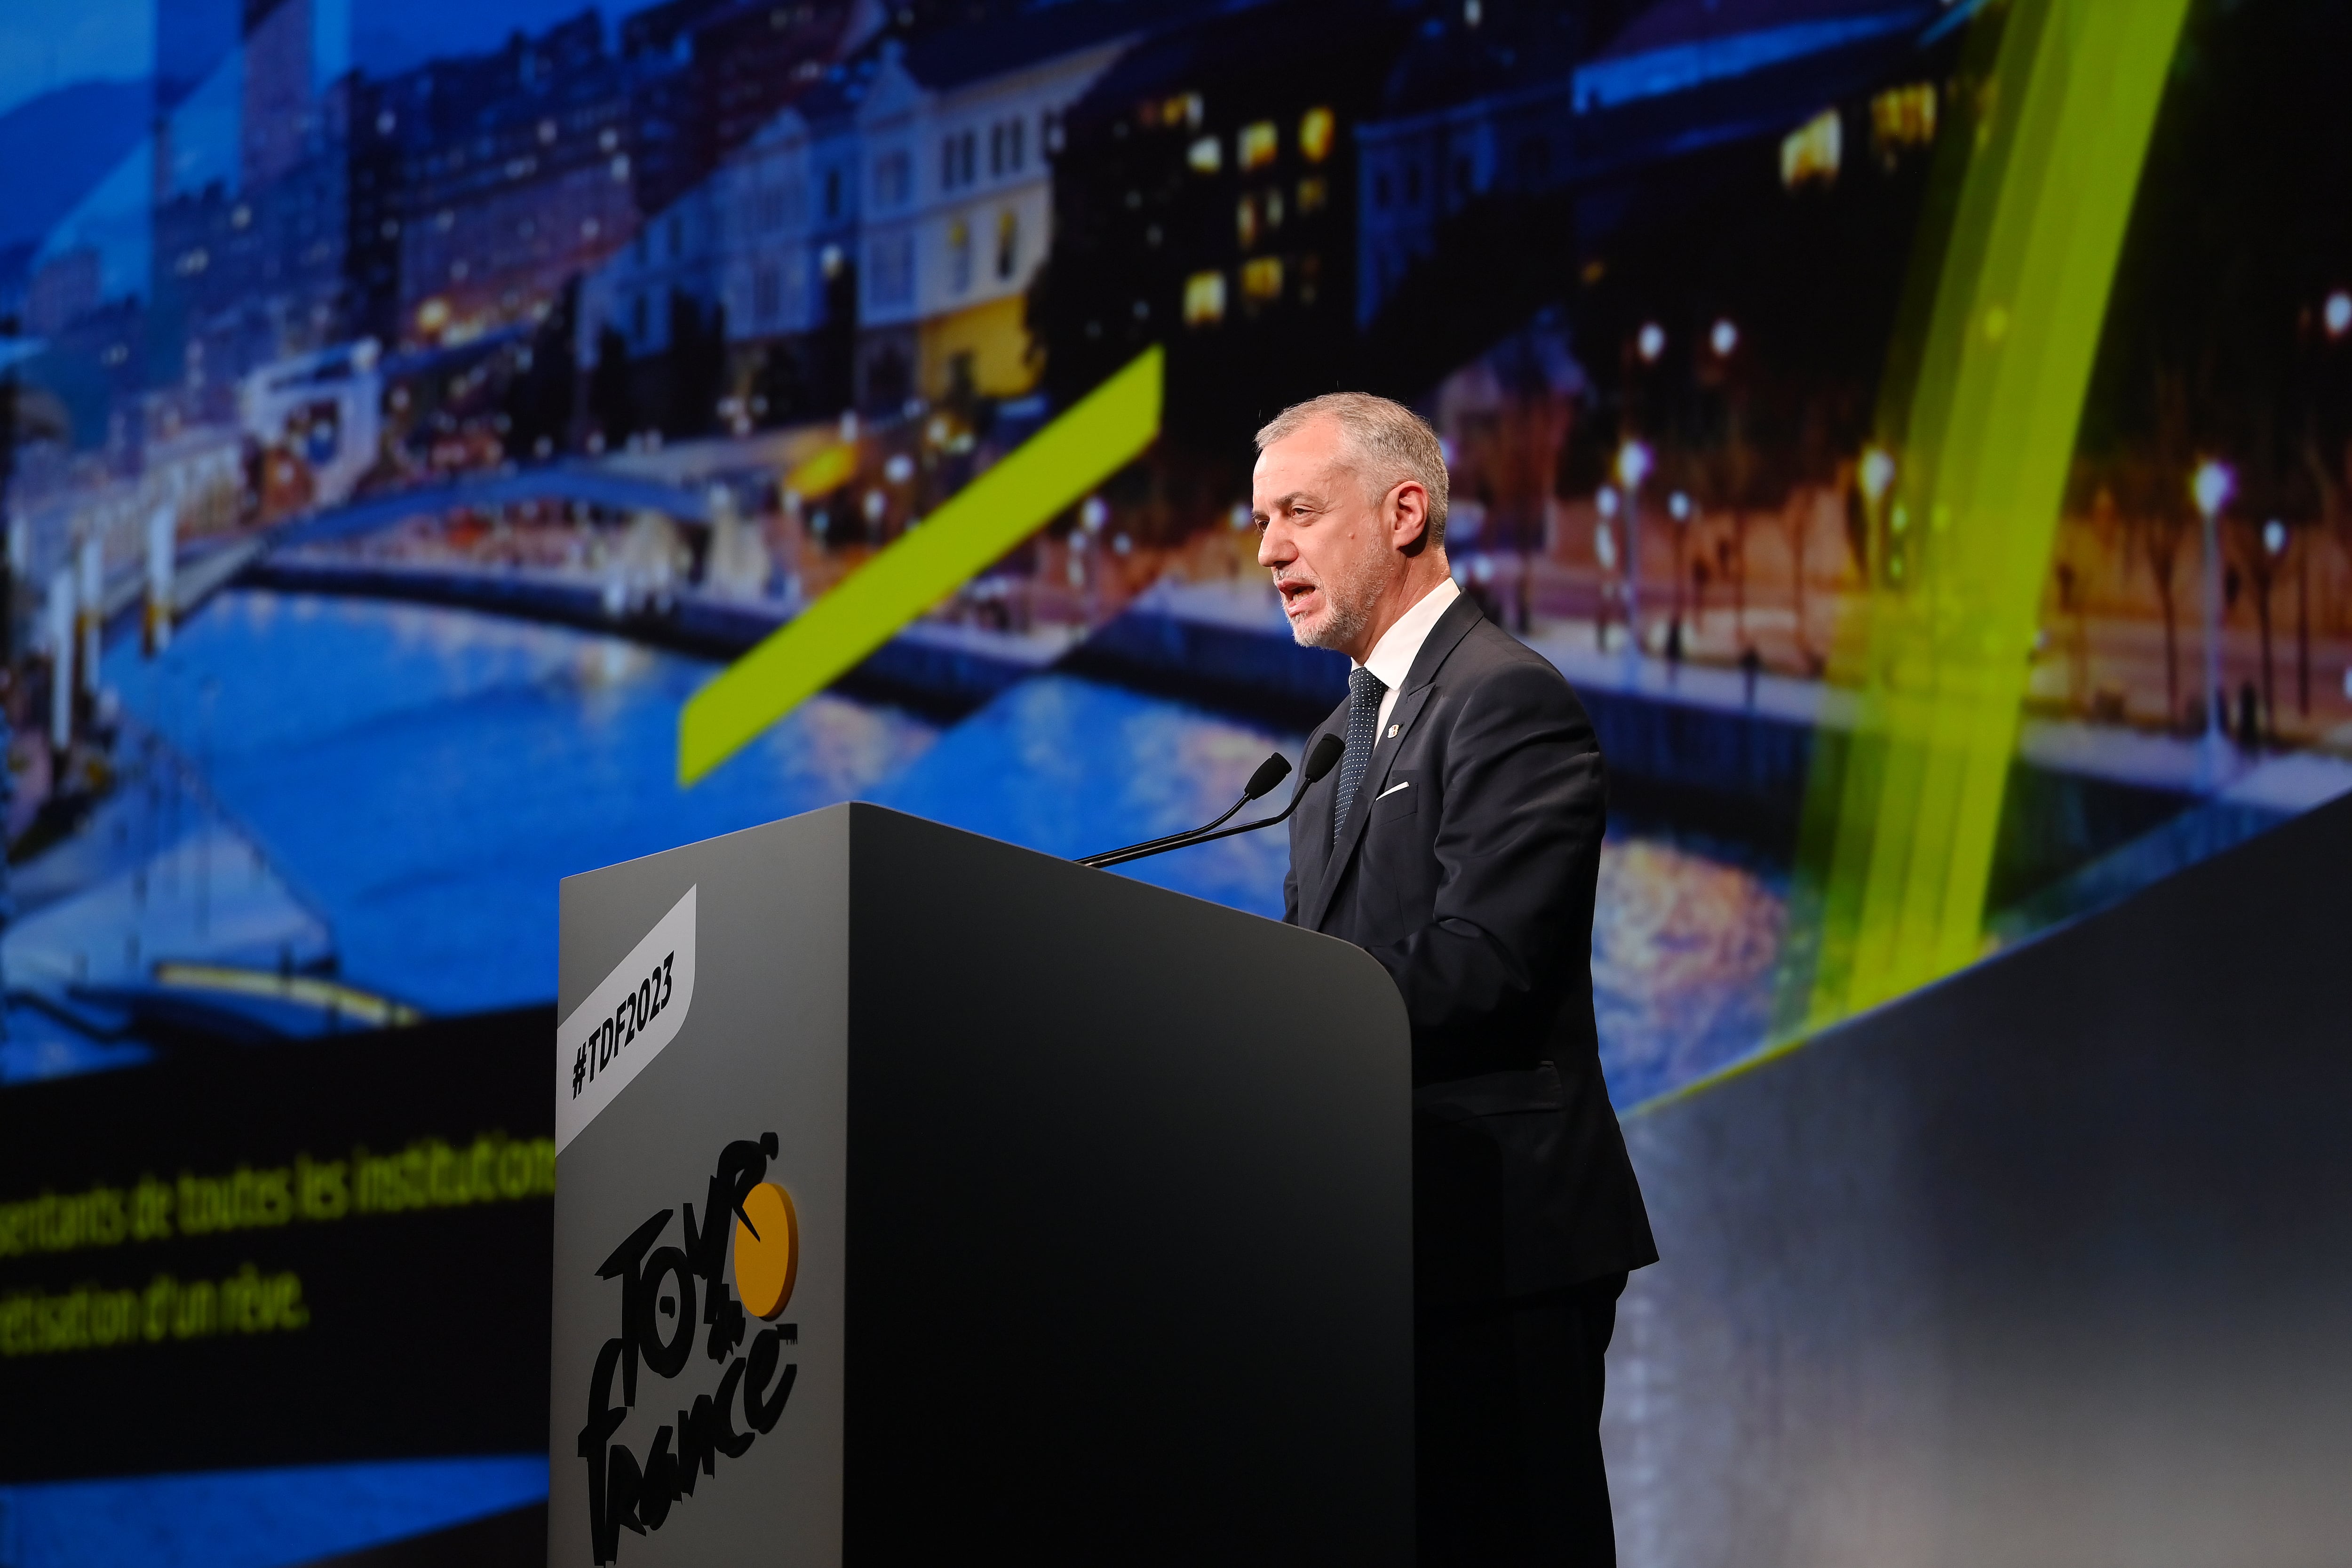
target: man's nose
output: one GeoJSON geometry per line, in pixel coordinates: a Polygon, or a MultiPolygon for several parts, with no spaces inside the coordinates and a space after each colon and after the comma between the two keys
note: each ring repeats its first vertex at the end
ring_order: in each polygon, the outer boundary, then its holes
{"type": "Polygon", "coordinates": [[[1279,520],[1269,521],[1261,533],[1256,560],[1261,567],[1272,569],[1286,563],[1296,558],[1296,549],[1279,520]]]}

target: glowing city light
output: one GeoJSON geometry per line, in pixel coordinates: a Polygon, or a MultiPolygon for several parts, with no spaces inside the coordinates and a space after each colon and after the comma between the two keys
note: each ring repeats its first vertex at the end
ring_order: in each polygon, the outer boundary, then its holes
{"type": "Polygon", "coordinates": [[[1595,499],[1596,510],[1603,520],[1614,518],[1619,510],[1619,498],[1615,489],[1604,486],[1597,491],[1595,499]]]}
{"type": "Polygon", "coordinates": [[[1860,465],[1860,479],[1865,494],[1874,505],[1882,500],[1891,487],[1895,472],[1895,459],[1884,448],[1874,446],[1864,451],[1860,465]]]}
{"type": "Polygon", "coordinates": [[[2273,519],[2266,522],[2263,531],[2263,544],[2267,554],[2275,557],[2284,553],[2287,542],[2287,531],[2282,521],[2273,519]]]}
{"type": "Polygon", "coordinates": [[[1595,557],[1603,571],[1613,571],[1617,563],[1617,550],[1613,532],[1604,521],[1596,526],[1594,539],[1595,557]]]}
{"type": "Polygon", "coordinates": [[[1684,492],[1675,489],[1669,497],[1668,509],[1671,515],[1678,522],[1687,521],[1691,513],[1692,508],[1689,499],[1684,492]]]}
{"type": "Polygon", "coordinates": [[[2352,329],[2352,291],[2338,289],[2327,295],[2323,307],[2323,322],[2330,338],[2340,338],[2352,329]]]}
{"type": "Polygon", "coordinates": [[[1737,325],[1727,317],[1716,321],[1711,329],[1709,338],[1710,346],[1717,358],[1728,358],[1734,353],[1738,344],[1739,333],[1737,325]]]}
{"type": "Polygon", "coordinates": [[[1087,532],[1098,534],[1109,520],[1109,507],[1100,496],[1091,496],[1081,505],[1080,521],[1087,532]]]}
{"type": "Polygon", "coordinates": [[[2210,458],[2200,463],[2193,475],[2190,487],[2191,496],[2200,511],[2209,519],[2218,515],[2234,493],[2235,475],[2227,464],[2210,458]]]}
{"type": "Polygon", "coordinates": [[[1665,345],[1665,333],[1663,328],[1655,322],[1645,322],[1639,329],[1636,337],[1637,353],[1644,363],[1655,363],[1661,355],[1665,345]]]}
{"type": "Polygon", "coordinates": [[[1653,468],[1653,454],[1646,445],[1637,440],[1625,442],[1616,458],[1616,476],[1628,492],[1636,491],[1653,468]]]}

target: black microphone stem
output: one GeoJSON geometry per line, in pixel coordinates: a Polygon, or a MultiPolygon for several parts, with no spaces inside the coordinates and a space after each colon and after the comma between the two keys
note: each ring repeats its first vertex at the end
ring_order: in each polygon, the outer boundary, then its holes
{"type": "Polygon", "coordinates": [[[1293,815],[1304,799],[1305,788],[1303,784],[1287,806],[1276,816],[1216,831],[1202,830],[1181,837],[1181,841],[1137,847],[1092,862],[1099,868],[1107,868],[1196,844],[1208,842],[1278,825],[1293,815]]]}
{"type": "Polygon", "coordinates": [[[1117,863],[1118,859],[1175,847],[1201,834],[1210,832],[1222,826],[1255,798],[1246,793],[1220,816],[1202,827],[1139,844],[1080,858],[1076,863],[1083,866],[1097,867],[1117,863]]]}

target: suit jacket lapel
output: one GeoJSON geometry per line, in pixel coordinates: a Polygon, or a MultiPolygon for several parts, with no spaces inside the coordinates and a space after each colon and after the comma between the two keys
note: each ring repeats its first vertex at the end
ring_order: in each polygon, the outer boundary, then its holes
{"type": "MultiPolygon", "coordinates": [[[[1371,803],[1386,786],[1388,773],[1433,691],[1433,679],[1445,659],[1481,615],[1473,599],[1464,594],[1444,614],[1423,644],[1389,720],[1393,737],[1382,731],[1376,736],[1374,755],[1339,838],[1312,884],[1312,895],[1302,910],[1303,927],[1318,931],[1366,827],[1371,803]]],[[[1333,788],[1321,793],[1322,843],[1328,843],[1330,816],[1336,795],[1336,769],[1333,788]]]]}

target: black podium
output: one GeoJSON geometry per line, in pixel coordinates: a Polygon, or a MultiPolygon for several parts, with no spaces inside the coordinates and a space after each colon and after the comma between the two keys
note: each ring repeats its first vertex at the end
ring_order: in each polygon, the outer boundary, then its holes
{"type": "Polygon", "coordinates": [[[1395,989],[1370,958],[1339,942],[881,809],[852,804],[566,879],[562,890],[551,1458],[551,1563],[1408,1563],[1412,1554],[1408,1030],[1395,989]]]}

